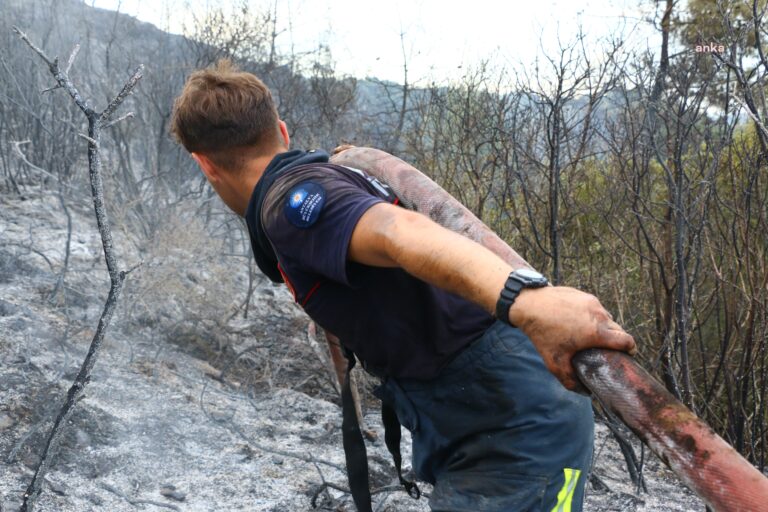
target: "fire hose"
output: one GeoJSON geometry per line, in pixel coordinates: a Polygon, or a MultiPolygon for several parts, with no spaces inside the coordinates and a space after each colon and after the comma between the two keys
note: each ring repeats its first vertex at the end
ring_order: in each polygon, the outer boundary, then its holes
{"type": "MultiPolygon", "coordinates": [[[[605,407],[617,416],[708,505],[716,512],[749,512],[768,511],[768,479],[691,411],[681,403],[631,357],[621,352],[602,349],[587,349],[576,354],[571,361],[581,381],[605,407]]],[[[472,239],[489,249],[515,268],[530,267],[518,254],[456,199],[428,177],[401,159],[377,149],[358,147],[341,147],[331,159],[332,163],[360,169],[390,186],[405,207],[426,215],[439,224],[472,239]]]]}

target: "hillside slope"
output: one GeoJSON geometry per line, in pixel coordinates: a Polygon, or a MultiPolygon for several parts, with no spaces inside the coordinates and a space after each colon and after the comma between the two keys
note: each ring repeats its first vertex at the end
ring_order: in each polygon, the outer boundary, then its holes
{"type": "MultiPolygon", "coordinates": [[[[307,320],[285,290],[259,280],[248,319],[215,320],[244,289],[233,284],[226,294],[218,278],[224,255],[214,262],[204,258],[206,240],[194,240],[189,248],[183,238],[173,252],[157,256],[129,277],[127,288],[85,398],[79,403],[62,445],[60,457],[39,503],[41,511],[72,512],[163,508],[188,511],[312,511],[311,499],[324,481],[346,488],[340,432],[341,413],[326,370],[306,336],[307,320]],[[223,310],[199,310],[206,294],[215,294],[223,310]],[[150,292],[160,278],[166,294],[150,292]],[[181,283],[187,286],[183,293],[173,292],[181,283]],[[159,312],[157,317],[148,316],[147,310],[159,312]]],[[[85,200],[70,207],[74,222],[70,265],[61,297],[48,300],[62,264],[67,222],[54,198],[43,196],[23,201],[0,196],[0,405],[0,503],[5,511],[16,510],[39,456],[41,443],[87,349],[107,285],[99,243],[85,200]]],[[[603,426],[597,426],[595,473],[608,488],[588,487],[588,511],[701,511],[702,507],[654,457],[647,461],[645,472],[650,494],[637,494],[628,480],[619,451],[603,426]]],[[[390,489],[376,495],[384,511],[428,511],[426,500],[412,501],[398,488],[392,463],[381,440],[369,445],[373,486],[390,489]]],[[[353,510],[348,496],[333,489],[316,500],[321,510],[353,510]]],[[[117,246],[127,264],[137,257],[118,229],[117,246]]],[[[366,417],[383,439],[375,408],[366,417]]],[[[244,268],[228,267],[236,282],[245,280],[244,268]]],[[[407,434],[403,443],[405,460],[410,460],[407,434]]],[[[185,228],[195,233],[193,222],[185,228]]]]}

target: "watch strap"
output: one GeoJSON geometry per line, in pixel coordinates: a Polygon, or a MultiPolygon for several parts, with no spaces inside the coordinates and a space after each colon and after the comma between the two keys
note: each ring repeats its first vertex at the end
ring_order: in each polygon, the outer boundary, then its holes
{"type": "Polygon", "coordinates": [[[496,304],[496,318],[511,325],[509,318],[509,311],[514,302],[521,291],[524,287],[523,283],[517,279],[509,277],[506,282],[504,287],[496,304]]]}

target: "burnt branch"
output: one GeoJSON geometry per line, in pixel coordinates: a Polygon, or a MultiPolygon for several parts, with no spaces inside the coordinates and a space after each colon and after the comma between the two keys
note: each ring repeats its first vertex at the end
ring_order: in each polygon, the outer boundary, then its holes
{"type": "Polygon", "coordinates": [[[24,32],[14,26],[14,31],[47,65],[59,88],[64,89],[86,116],[88,121],[88,136],[81,135],[88,141],[88,166],[93,204],[110,281],[109,292],[87,354],[50,431],[39,463],[32,479],[24,495],[21,512],[32,511],[35,503],[42,489],[44,478],[49,469],[53,466],[64,428],[78,401],[83,398],[84,390],[89,381],[107,330],[116,308],[126,275],[119,267],[114,247],[111,229],[104,202],[104,190],[101,172],[100,137],[102,128],[110,123],[110,118],[136,86],[142,75],[142,65],[138,68],[114,98],[103,111],[97,112],[90,107],[70,78],[68,72],[78,52],[78,46],[72,52],[63,71],[59,66],[58,58],[51,59],[40,48],[33,44],[24,32]]]}
{"type": "Polygon", "coordinates": [[[122,492],[113,486],[106,483],[101,483],[100,485],[103,489],[116,495],[135,507],[139,507],[144,504],[154,505],[153,506],[177,511],[181,510],[178,506],[171,504],[164,503],[149,499],[133,498],[122,492]]]}
{"type": "MultiPolygon", "coordinates": [[[[106,122],[107,123],[112,115],[116,110],[131,93],[136,86],[143,75],[143,65],[137,68],[131,76],[118,94],[98,117],[102,128],[106,122]]],[[[121,119],[117,119],[116,123],[121,119]]]]}

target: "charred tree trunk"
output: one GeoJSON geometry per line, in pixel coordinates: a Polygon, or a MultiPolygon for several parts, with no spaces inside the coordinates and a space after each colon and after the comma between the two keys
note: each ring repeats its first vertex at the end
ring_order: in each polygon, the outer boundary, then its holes
{"type": "Polygon", "coordinates": [[[68,73],[77,52],[77,47],[72,53],[65,69],[61,69],[57,58],[52,60],[40,49],[34,45],[22,31],[14,27],[15,31],[28,46],[43,59],[58,84],[54,87],[64,89],[83,112],[88,120],[88,136],[83,136],[88,142],[89,176],[93,203],[107,268],[110,279],[110,288],[93,338],[86,356],[49,433],[41,458],[33,477],[24,495],[20,512],[31,512],[41,491],[45,475],[54,463],[60,441],[66,424],[73,412],[76,404],[83,396],[84,390],[89,381],[108,327],[115,310],[127,272],[119,270],[109,221],[104,202],[104,194],[101,170],[100,142],[102,129],[130,116],[129,114],[114,121],[110,121],[113,114],[135,87],[142,76],[142,67],[138,68],[115,97],[102,112],[98,112],[91,108],[70,79],[68,73]]]}

